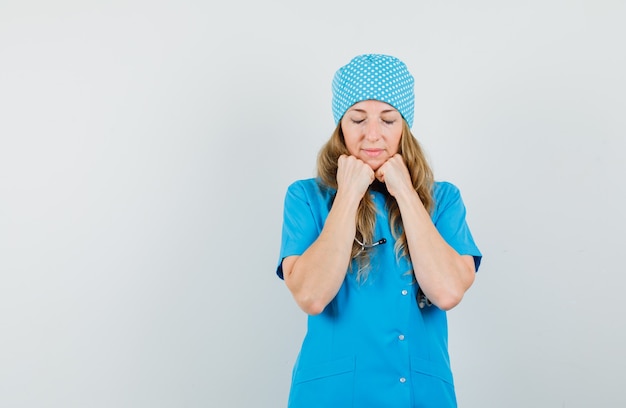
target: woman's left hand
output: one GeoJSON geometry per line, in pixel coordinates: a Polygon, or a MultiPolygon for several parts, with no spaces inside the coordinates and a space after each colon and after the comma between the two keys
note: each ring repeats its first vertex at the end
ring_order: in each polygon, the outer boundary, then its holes
{"type": "Polygon", "coordinates": [[[377,179],[385,184],[390,194],[395,197],[399,194],[406,191],[415,191],[413,187],[408,169],[401,154],[396,154],[390,158],[376,171],[375,175],[377,179]]]}

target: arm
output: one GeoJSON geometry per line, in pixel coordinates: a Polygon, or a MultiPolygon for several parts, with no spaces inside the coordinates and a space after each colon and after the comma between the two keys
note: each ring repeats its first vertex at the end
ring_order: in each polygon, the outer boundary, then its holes
{"type": "Polygon", "coordinates": [[[475,269],[473,257],[467,255],[461,256],[445,241],[438,231],[411,183],[408,171],[401,156],[396,155],[381,167],[376,175],[380,180],[385,182],[390,193],[397,200],[402,219],[415,276],[424,293],[430,300],[434,304],[441,309],[450,310],[460,302],[464,294],[474,281],[475,269]]]}
{"type": "Polygon", "coordinates": [[[342,156],[339,158],[337,175],[338,189],[334,202],[320,234],[313,244],[301,256],[288,256],[283,261],[283,269],[284,279],[286,284],[300,308],[308,314],[320,314],[337,294],[346,275],[351,258],[352,246],[356,231],[355,217],[360,202],[368,187],[374,179],[374,174],[370,167],[354,157],[342,156]]]}

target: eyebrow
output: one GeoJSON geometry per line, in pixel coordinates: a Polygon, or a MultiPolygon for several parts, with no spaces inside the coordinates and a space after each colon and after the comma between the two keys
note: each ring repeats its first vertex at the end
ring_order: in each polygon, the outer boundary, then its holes
{"type": "MultiPolygon", "coordinates": [[[[357,108],[351,108],[350,111],[354,111],[362,113],[367,113],[366,110],[357,108]]],[[[395,109],[387,109],[380,112],[381,113],[387,113],[400,112],[395,109]]]]}

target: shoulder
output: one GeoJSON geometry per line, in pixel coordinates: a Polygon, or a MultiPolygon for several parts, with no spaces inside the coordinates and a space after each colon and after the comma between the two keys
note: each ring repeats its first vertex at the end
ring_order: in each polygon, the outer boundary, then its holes
{"type": "Polygon", "coordinates": [[[317,188],[318,183],[316,178],[308,178],[306,179],[302,179],[294,181],[288,186],[288,190],[311,190],[317,188]]]}
{"type": "Polygon", "coordinates": [[[335,195],[335,190],[325,185],[317,178],[309,178],[295,181],[290,184],[287,189],[288,193],[294,194],[316,195],[314,196],[325,195],[335,195]]]}
{"type": "Polygon", "coordinates": [[[288,186],[286,195],[288,200],[289,198],[310,203],[317,203],[321,202],[326,203],[332,200],[336,192],[334,189],[325,185],[317,178],[310,178],[294,181],[288,186]]]}
{"type": "Polygon", "coordinates": [[[457,186],[450,182],[446,181],[436,181],[433,185],[433,196],[436,202],[443,202],[456,199],[460,196],[460,191],[457,186]]]}
{"type": "Polygon", "coordinates": [[[459,188],[451,182],[445,181],[436,181],[433,186],[433,192],[434,210],[432,213],[433,219],[438,219],[442,214],[452,212],[464,211],[464,207],[459,188]]]}

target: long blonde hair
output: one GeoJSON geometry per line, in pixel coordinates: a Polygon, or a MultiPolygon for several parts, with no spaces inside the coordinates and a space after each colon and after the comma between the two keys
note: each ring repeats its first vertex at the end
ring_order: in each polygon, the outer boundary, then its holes
{"type": "MultiPolygon", "coordinates": [[[[403,127],[398,152],[403,158],[408,169],[413,186],[429,214],[433,208],[432,188],[434,181],[432,170],[429,166],[419,143],[412,133],[407,123],[403,120],[403,127]]],[[[338,159],[343,154],[349,155],[341,128],[339,123],[331,137],[321,149],[318,155],[317,164],[318,177],[325,186],[337,189],[336,177],[338,168],[338,159]]],[[[357,211],[356,220],[356,238],[365,243],[372,243],[374,239],[374,232],[376,217],[376,208],[369,194],[364,194],[357,211]]],[[[395,248],[396,258],[409,257],[408,249],[401,216],[397,202],[392,196],[388,195],[386,202],[386,210],[388,211],[392,234],[396,241],[395,248]]],[[[364,281],[367,277],[370,267],[370,262],[368,251],[363,251],[361,246],[354,241],[351,256],[358,263],[357,280],[364,281]]]]}

